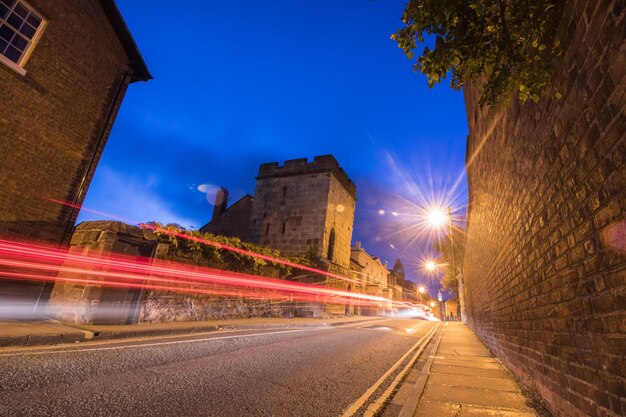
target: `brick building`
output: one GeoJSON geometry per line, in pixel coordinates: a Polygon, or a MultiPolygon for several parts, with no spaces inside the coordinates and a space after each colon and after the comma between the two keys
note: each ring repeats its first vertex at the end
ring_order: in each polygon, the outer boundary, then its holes
{"type": "Polygon", "coordinates": [[[287,160],[282,167],[275,163],[267,163],[260,166],[250,221],[250,240],[256,243],[278,249],[286,255],[296,255],[313,251],[315,255],[329,262],[329,268],[346,273],[350,263],[350,245],[353,231],[354,213],[356,202],[356,187],[346,174],[332,155],[316,156],[311,163],[304,159],[287,160]]]}
{"type": "Polygon", "coordinates": [[[563,13],[558,29],[563,41],[563,54],[554,83],[563,96],[560,100],[546,96],[538,103],[521,104],[515,100],[507,107],[481,109],[478,103],[478,90],[475,85],[466,86],[465,93],[469,130],[467,153],[467,173],[469,189],[469,215],[463,269],[468,324],[505,364],[544,397],[551,412],[558,416],[626,416],[626,363],[624,359],[626,326],[626,155],[626,11],[623,1],[601,0],[568,0],[563,2],[563,13]]]}
{"type": "MultiPolygon", "coordinates": [[[[79,1],[53,0],[0,0],[0,94],[2,101],[0,118],[0,236],[67,244],[79,210],[50,201],[56,200],[77,205],[82,203],[128,85],[133,82],[149,80],[151,76],[113,0],[83,0],[79,1]]],[[[39,285],[17,284],[0,281],[4,295],[16,294],[28,299],[46,297],[39,285]]]]}

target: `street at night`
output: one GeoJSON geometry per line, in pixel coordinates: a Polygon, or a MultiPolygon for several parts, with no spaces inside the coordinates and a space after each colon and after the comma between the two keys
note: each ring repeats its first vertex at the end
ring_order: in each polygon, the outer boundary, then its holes
{"type": "Polygon", "coordinates": [[[338,416],[355,401],[426,334],[436,323],[427,321],[404,319],[385,319],[342,326],[210,333],[185,337],[157,338],[76,346],[67,345],[50,349],[20,350],[0,354],[0,415],[25,416],[40,415],[93,416],[157,416],[338,416]]]}
{"type": "Polygon", "coordinates": [[[96,416],[335,417],[621,417],[626,415],[626,11],[624,0],[250,0],[161,2],[149,0],[0,0],[0,417],[96,416]]]}

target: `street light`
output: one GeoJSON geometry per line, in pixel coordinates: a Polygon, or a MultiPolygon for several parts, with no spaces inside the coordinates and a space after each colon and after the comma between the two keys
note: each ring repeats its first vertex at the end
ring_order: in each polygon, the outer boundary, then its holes
{"type": "Polygon", "coordinates": [[[434,209],[429,212],[427,216],[428,220],[429,223],[436,228],[440,227],[442,225],[448,220],[449,220],[449,216],[440,209],[434,209]]]}
{"type": "Polygon", "coordinates": [[[425,264],[425,266],[426,270],[430,271],[434,271],[437,265],[436,264],[434,261],[427,261],[425,264]]]}
{"type": "Polygon", "coordinates": [[[420,286],[418,289],[419,293],[421,294],[425,293],[425,288],[424,286],[420,286]]]}
{"type": "MultiPolygon", "coordinates": [[[[454,244],[452,232],[452,225],[449,206],[445,212],[439,208],[435,208],[430,211],[427,216],[430,224],[435,228],[440,228],[447,220],[449,232],[451,258],[452,264],[452,272],[454,277],[456,277],[456,272],[457,272],[455,259],[454,248],[454,244]]],[[[462,283],[460,282],[461,285],[458,291],[459,299],[459,308],[462,304],[461,298],[462,300],[462,283]]]]}

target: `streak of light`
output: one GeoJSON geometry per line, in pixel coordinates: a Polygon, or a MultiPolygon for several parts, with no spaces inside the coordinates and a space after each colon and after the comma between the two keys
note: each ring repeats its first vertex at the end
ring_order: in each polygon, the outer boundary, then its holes
{"type": "Polygon", "coordinates": [[[165,234],[179,238],[188,240],[245,255],[253,257],[277,264],[279,264],[306,271],[326,276],[348,282],[358,283],[358,281],[340,275],[281,259],[276,258],[239,248],[223,244],[206,239],[179,233],[156,226],[133,221],[129,219],[125,219],[111,214],[97,211],[78,205],[49,198],[45,198],[46,200],[60,204],[112,218],[132,224],[138,224],[143,227],[165,234]]]}
{"type": "Polygon", "coordinates": [[[380,297],[332,288],[249,275],[208,268],[203,268],[152,259],[150,261],[112,254],[102,255],[83,253],[51,247],[0,240],[0,265],[9,268],[25,269],[26,271],[10,272],[2,272],[3,277],[19,278],[61,282],[134,288],[141,288],[215,295],[226,295],[242,297],[292,299],[300,301],[313,301],[335,303],[378,303],[388,301],[380,297]],[[49,273],[62,274],[56,277],[49,273]],[[75,274],[79,277],[65,276],[75,274]]]}
{"type": "Polygon", "coordinates": [[[238,248],[201,238],[167,230],[162,228],[151,225],[143,225],[146,227],[156,231],[180,238],[200,243],[241,254],[253,257],[275,263],[326,276],[348,282],[354,283],[358,283],[358,281],[336,274],[281,259],[238,248]]]}
{"type": "Polygon", "coordinates": [[[63,205],[80,210],[84,209],[85,210],[92,213],[104,216],[107,218],[118,220],[124,222],[133,224],[137,224],[138,222],[108,213],[91,209],[87,209],[79,205],[47,197],[42,197],[47,201],[63,205]]]}

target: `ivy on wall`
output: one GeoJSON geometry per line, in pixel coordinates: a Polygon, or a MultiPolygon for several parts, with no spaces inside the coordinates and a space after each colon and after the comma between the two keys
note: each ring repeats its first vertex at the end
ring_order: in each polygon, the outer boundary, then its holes
{"type": "Polygon", "coordinates": [[[157,222],[151,222],[141,226],[153,231],[160,241],[169,244],[183,252],[192,253],[199,253],[207,263],[232,271],[260,275],[277,275],[282,278],[289,278],[299,273],[296,268],[273,262],[249,255],[232,251],[227,249],[201,242],[203,240],[248,251],[278,259],[306,266],[317,266],[319,259],[312,253],[303,254],[299,256],[284,257],[280,251],[251,243],[245,242],[238,238],[205,233],[195,230],[188,230],[176,224],[163,225],[157,222]],[[185,239],[184,236],[188,236],[193,239],[185,239]]]}

